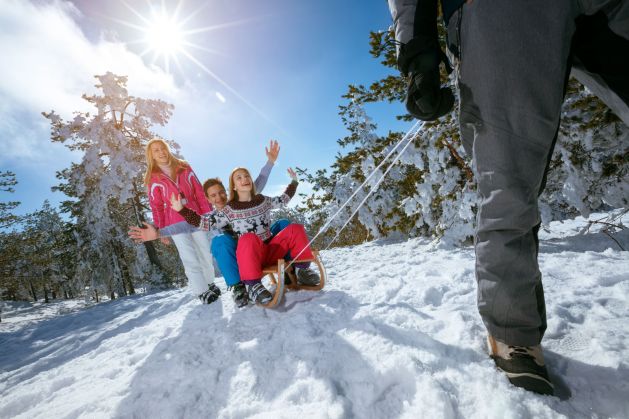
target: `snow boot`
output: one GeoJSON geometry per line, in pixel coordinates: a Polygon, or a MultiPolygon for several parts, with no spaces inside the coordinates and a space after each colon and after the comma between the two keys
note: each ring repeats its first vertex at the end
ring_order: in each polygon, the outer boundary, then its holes
{"type": "Polygon", "coordinates": [[[265,288],[261,282],[257,282],[247,286],[249,300],[259,304],[265,304],[273,299],[273,295],[265,288]]]}
{"type": "Polygon", "coordinates": [[[244,307],[248,305],[249,300],[247,291],[245,286],[242,282],[238,282],[238,283],[230,287],[232,293],[232,297],[235,304],[238,308],[244,307]]]}
{"type": "Polygon", "coordinates": [[[306,268],[296,267],[295,269],[297,281],[300,285],[310,286],[314,286],[320,284],[320,279],[318,273],[310,268],[306,268]]]}
{"type": "Polygon", "coordinates": [[[203,304],[210,304],[218,299],[221,294],[221,292],[219,288],[213,283],[208,285],[209,286],[208,290],[204,292],[199,295],[199,298],[203,304]]]}
{"type": "Polygon", "coordinates": [[[210,283],[212,284],[209,284],[209,290],[213,292],[219,296],[221,295],[221,291],[219,287],[214,283],[210,283]]]}
{"type": "Polygon", "coordinates": [[[494,361],[497,367],[505,373],[508,379],[514,386],[522,388],[529,391],[544,395],[554,395],[554,387],[549,377],[544,362],[541,345],[529,346],[518,346],[508,345],[498,341],[488,335],[488,344],[490,356],[494,361]]]}

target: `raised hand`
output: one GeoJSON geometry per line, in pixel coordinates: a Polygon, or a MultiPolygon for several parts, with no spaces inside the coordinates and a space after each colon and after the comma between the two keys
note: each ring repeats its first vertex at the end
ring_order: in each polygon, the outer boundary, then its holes
{"type": "Polygon", "coordinates": [[[277,140],[270,140],[269,147],[265,147],[265,151],[268,159],[271,163],[275,163],[277,159],[279,154],[280,148],[279,144],[277,140]]]}
{"type": "Polygon", "coordinates": [[[298,180],[296,172],[291,169],[293,168],[289,168],[287,169],[290,179],[291,177],[291,180],[298,182],[298,180]]]}
{"type": "Polygon", "coordinates": [[[148,223],[144,222],[144,227],[131,226],[128,232],[129,237],[137,243],[154,240],[158,238],[158,230],[152,225],[148,223]]]}
{"type": "Polygon", "coordinates": [[[182,210],[183,209],[183,205],[181,202],[181,197],[177,194],[173,193],[170,198],[171,208],[177,212],[182,210]]]}

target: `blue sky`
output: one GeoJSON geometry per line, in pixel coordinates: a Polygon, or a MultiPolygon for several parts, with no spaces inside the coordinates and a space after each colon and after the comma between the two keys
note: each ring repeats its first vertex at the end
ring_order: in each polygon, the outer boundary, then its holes
{"type": "MultiPolygon", "coordinates": [[[[368,53],[369,30],[386,30],[391,23],[386,1],[342,0],[299,1],[289,0],[236,0],[180,1],[112,0],[104,2],[88,0],[60,1],[3,0],[0,16],[0,50],[4,53],[0,77],[0,169],[16,172],[19,183],[14,194],[0,193],[0,200],[22,201],[17,213],[35,211],[46,198],[54,204],[64,199],[63,194],[50,192],[50,187],[56,184],[55,172],[67,167],[76,156],[62,146],[49,141],[49,126],[40,112],[53,110],[68,119],[75,110],[91,110],[81,98],[81,93],[95,93],[93,75],[109,71],[129,76],[128,90],[135,96],[162,99],[175,105],[174,115],[167,127],[156,129],[160,134],[179,142],[182,153],[201,179],[213,176],[227,177],[233,167],[245,166],[256,172],[265,161],[264,147],[272,137],[281,143],[281,155],[264,193],[280,193],[287,181],[286,168],[296,166],[313,170],[329,166],[339,150],[336,140],[347,134],[337,113],[349,83],[371,83],[390,72],[368,53]],[[218,28],[189,35],[185,39],[205,49],[186,48],[199,64],[178,53],[181,68],[172,64],[168,73],[161,60],[153,61],[153,53],[140,54],[148,48],[139,29],[147,24],[137,14],[151,21],[151,10],[167,10],[171,16],[179,4],[179,19],[189,17],[184,29],[218,28]],[[219,77],[222,83],[211,76],[210,72],[219,77]]],[[[383,104],[366,108],[383,132],[408,128],[393,117],[403,112],[401,104],[383,104]]]]}

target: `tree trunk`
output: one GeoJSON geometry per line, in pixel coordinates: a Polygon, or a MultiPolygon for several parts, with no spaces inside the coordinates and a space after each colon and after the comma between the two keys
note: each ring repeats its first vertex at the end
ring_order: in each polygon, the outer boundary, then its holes
{"type": "Polygon", "coordinates": [[[34,285],[33,286],[32,280],[29,279],[29,283],[31,294],[33,298],[34,302],[36,302],[38,301],[34,285]]]}
{"type": "Polygon", "coordinates": [[[95,289],[94,288],[95,300],[97,304],[99,301],[98,291],[95,289]]]}
{"type": "MultiPolygon", "coordinates": [[[[158,273],[163,277],[165,282],[170,282],[166,273],[162,266],[158,256],[157,252],[153,243],[151,242],[143,242],[150,262],[156,268],[158,273]]],[[[139,200],[139,196],[136,192],[136,194],[132,200],[132,203],[136,219],[138,226],[143,226],[143,222],[146,220],[143,214],[139,209],[141,206],[139,200]]]]}
{"type": "Polygon", "coordinates": [[[110,300],[115,300],[116,296],[115,298],[115,292],[112,290],[110,293],[110,300]]]}
{"type": "MultiPolygon", "coordinates": [[[[111,247],[112,251],[111,255],[112,259],[113,267],[114,285],[119,297],[125,296],[126,292],[124,285],[122,274],[119,261],[116,250],[116,247],[112,242],[111,247]]],[[[114,291],[112,289],[111,294],[113,295],[114,291]]]]}
{"type": "Polygon", "coordinates": [[[126,287],[127,289],[128,295],[133,295],[136,293],[132,280],[131,276],[127,274],[124,279],[125,279],[126,287]]]}

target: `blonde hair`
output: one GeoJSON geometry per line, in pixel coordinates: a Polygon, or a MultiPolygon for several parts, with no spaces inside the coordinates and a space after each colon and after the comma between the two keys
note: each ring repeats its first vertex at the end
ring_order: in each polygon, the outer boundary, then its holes
{"type": "MultiPolygon", "coordinates": [[[[238,193],[235,189],[234,176],[236,172],[241,170],[247,173],[251,177],[250,173],[247,168],[242,167],[238,167],[233,169],[230,175],[229,182],[229,202],[238,201],[239,199],[238,193]]],[[[255,183],[252,178],[252,188],[251,195],[254,196],[256,195],[255,183]]]]}
{"type": "Polygon", "coordinates": [[[169,146],[164,140],[158,137],[155,137],[148,142],[145,149],[145,154],[147,165],[147,170],[144,177],[144,182],[145,186],[149,185],[152,174],[160,171],[160,170],[152,156],[151,145],[155,143],[161,143],[166,148],[168,155],[168,164],[174,176],[181,169],[189,167],[188,163],[185,161],[173,156],[169,146]]]}

